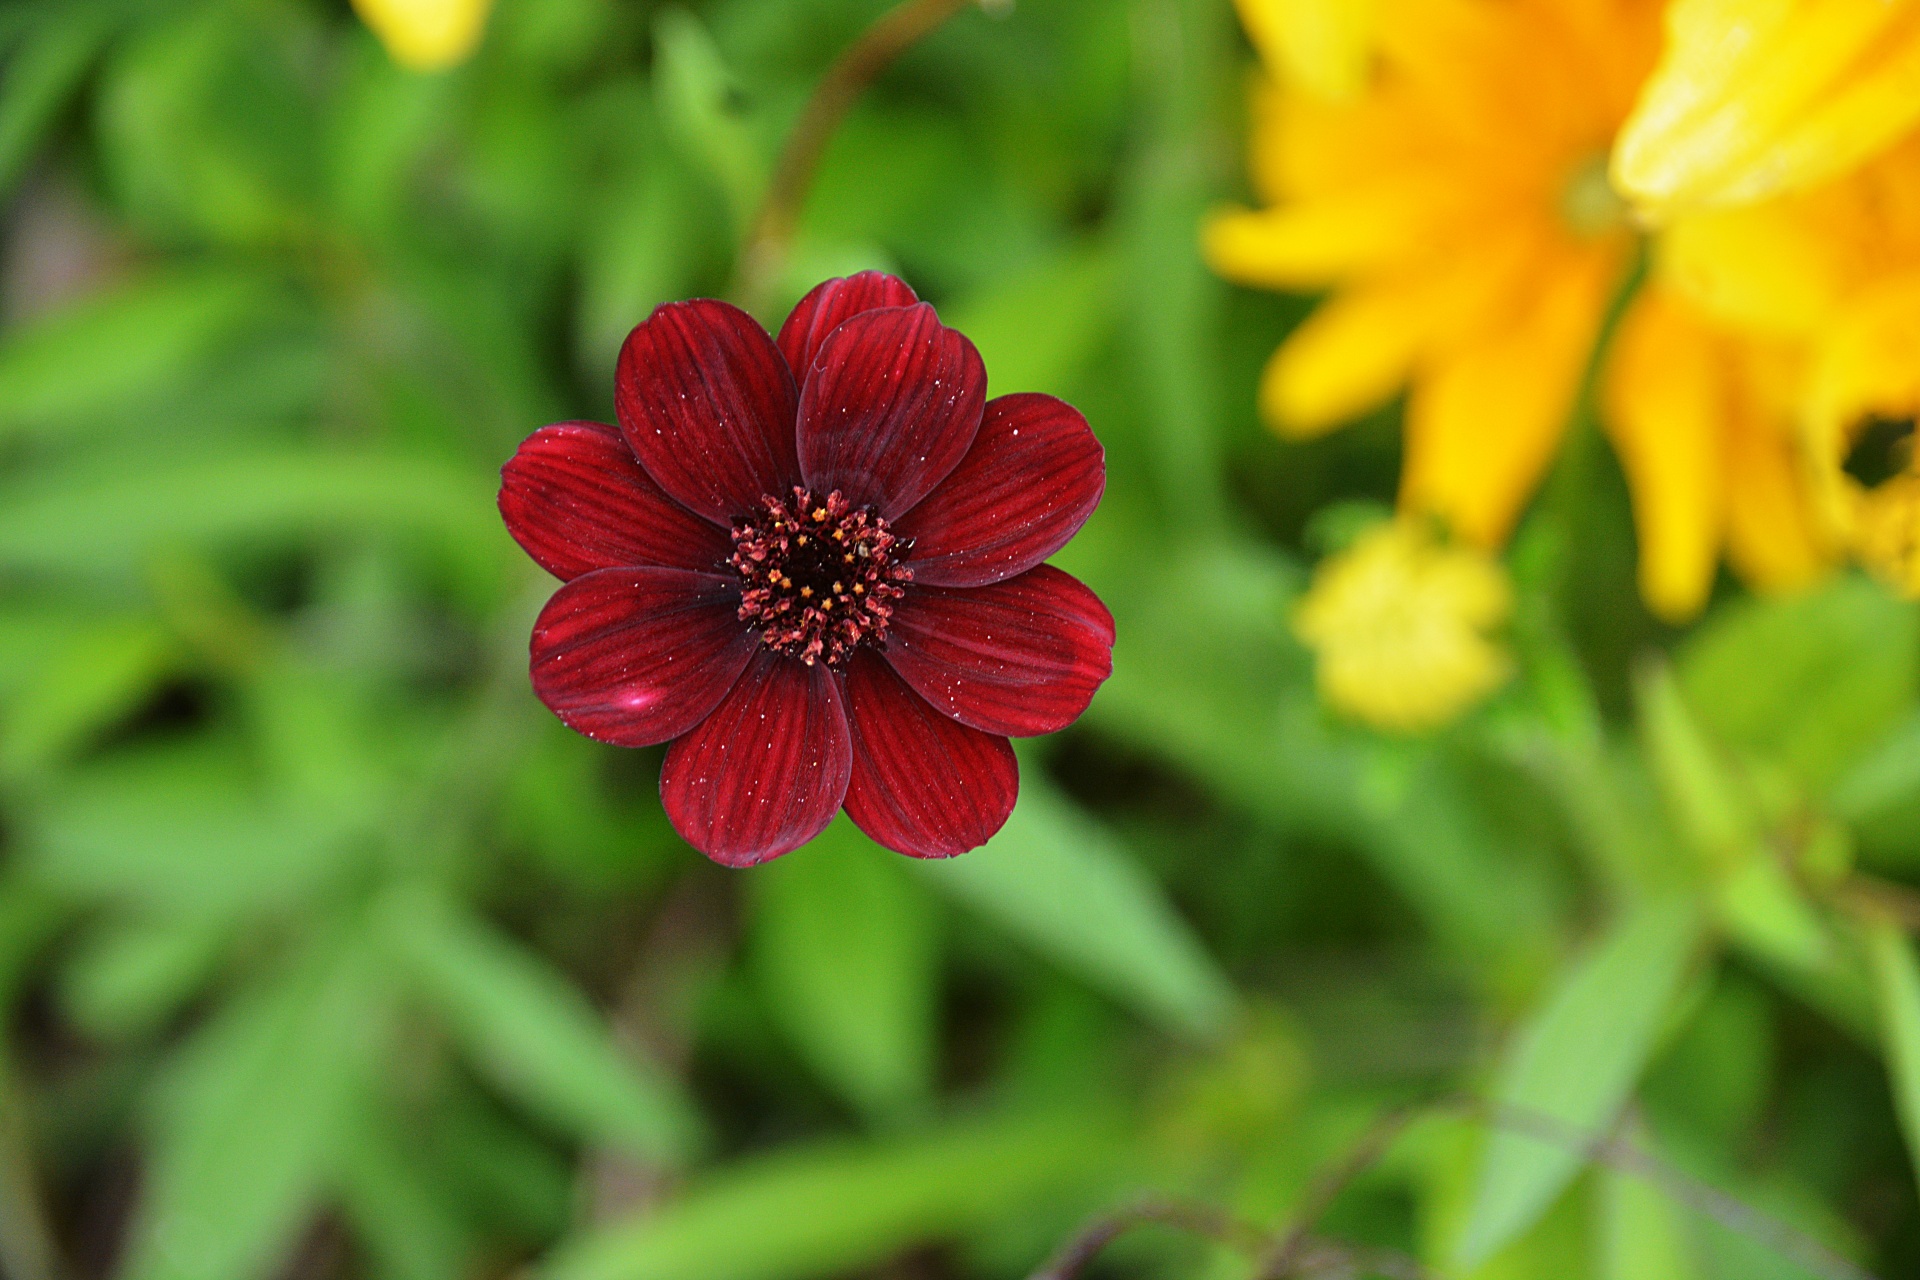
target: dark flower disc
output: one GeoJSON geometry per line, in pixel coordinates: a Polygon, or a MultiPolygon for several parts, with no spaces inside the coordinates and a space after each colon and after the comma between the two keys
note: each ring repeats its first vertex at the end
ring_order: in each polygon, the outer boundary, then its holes
{"type": "Polygon", "coordinates": [[[620,427],[569,421],[536,431],[505,466],[499,505],[510,532],[535,561],[564,582],[536,621],[531,647],[534,692],[570,727],[622,747],[670,743],[660,779],[664,807],[679,833],[717,862],[744,867],[793,850],[820,832],[842,807],[875,841],[915,857],[948,857],[984,843],[1004,822],[1017,796],[1019,774],[1007,737],[1051,733],[1078,718],[1111,670],[1112,618],[1088,588],[1044,562],[1079,530],[1104,492],[1104,454],[1081,414],[1052,396],[1014,395],[988,401],[979,353],[896,277],[873,272],[821,283],[791,313],[776,340],[740,309],[710,299],[665,305],[631,333],[621,353],[615,391],[620,427]]]}

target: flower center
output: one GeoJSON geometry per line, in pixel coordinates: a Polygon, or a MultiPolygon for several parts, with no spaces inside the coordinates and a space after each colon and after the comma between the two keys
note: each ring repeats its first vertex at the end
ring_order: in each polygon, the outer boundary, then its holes
{"type": "Polygon", "coordinates": [[[1870,415],[1855,425],[1842,470],[1866,489],[1875,489],[1912,469],[1914,460],[1915,422],[1914,417],[1895,417],[1870,415]]]}
{"type": "Polygon", "coordinates": [[[1607,156],[1603,153],[1587,159],[1572,170],[1560,189],[1560,215],[1565,225],[1579,237],[1589,239],[1605,235],[1627,224],[1628,207],[1613,187],[1609,177],[1607,156]]]}
{"type": "Polygon", "coordinates": [[[735,522],[731,562],[744,582],[739,619],[759,628],[765,645],[811,665],[820,660],[839,667],[862,642],[882,645],[893,607],[913,573],[902,561],[912,544],[891,534],[886,521],[867,508],[854,509],[837,489],[821,499],[797,485],[789,498],[762,497],[762,510],[735,522]]]}

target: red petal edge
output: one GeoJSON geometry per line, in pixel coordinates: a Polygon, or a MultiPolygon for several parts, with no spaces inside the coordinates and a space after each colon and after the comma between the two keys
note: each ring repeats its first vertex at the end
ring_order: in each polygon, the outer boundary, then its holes
{"type": "Polygon", "coordinates": [[[798,396],[792,373],[770,337],[751,316],[728,303],[705,299],[664,305],[629,335],[621,351],[616,376],[616,403],[621,429],[638,462],[668,495],[693,512],[724,526],[756,508],[763,494],[784,494],[800,478],[794,438],[798,396]]]}
{"type": "Polygon", "coordinates": [[[948,587],[974,587],[1007,579],[1038,565],[1067,543],[1097,507],[1105,487],[1104,450],[1077,409],[1049,395],[1019,394],[996,398],[986,405],[983,425],[970,451],[951,475],[900,521],[897,533],[915,540],[910,562],[917,582],[948,587]]]}
{"type": "Polygon", "coordinates": [[[913,306],[920,299],[904,281],[880,271],[864,271],[848,277],[829,279],[816,286],[793,309],[779,331],[777,343],[796,379],[803,384],[821,345],[837,326],[856,314],[875,309],[913,306]]]}
{"type": "Polygon", "coordinates": [[[511,536],[548,572],[565,581],[602,568],[648,565],[711,571],[724,566],[732,548],[726,533],[672,501],[639,465],[616,427],[578,420],[544,427],[527,439],[503,468],[498,505],[511,536]]]}
{"type": "Polygon", "coordinates": [[[902,678],[937,710],[986,733],[1031,736],[1056,731],[1075,721],[1111,672],[1112,617],[1092,591],[1063,571],[1042,565],[1007,581],[971,589],[912,586],[895,609],[885,656],[902,678]]]}
{"type": "Polygon", "coordinates": [[[738,584],[725,578],[672,568],[604,568],[577,577],[560,588],[542,611],[531,636],[531,678],[536,695],[565,723],[592,739],[634,748],[666,741],[692,729],[710,714],[741,675],[760,640],[737,620],[738,584]]]}
{"type": "Polygon", "coordinates": [[[948,858],[984,844],[1007,821],[1018,795],[1018,763],[1008,739],[971,729],[935,711],[871,650],[859,650],[847,671],[847,697],[853,736],[853,769],[845,803],[849,816],[874,841],[905,855],[921,858],[948,858]]]}
{"type": "Polygon", "coordinates": [[[814,492],[840,490],[855,506],[872,504],[884,518],[893,519],[913,507],[960,463],[977,435],[984,414],[986,373],[972,342],[940,323],[932,307],[923,303],[911,307],[866,311],[842,323],[823,341],[802,390],[797,431],[801,469],[814,492]]]}
{"type": "Polygon", "coordinates": [[[753,866],[798,848],[825,828],[842,805],[852,768],[851,736],[838,676],[821,663],[810,667],[762,648],[735,687],[708,719],[669,747],[661,773],[661,797],[670,822],[685,840],[714,861],[732,867],[753,866]]]}

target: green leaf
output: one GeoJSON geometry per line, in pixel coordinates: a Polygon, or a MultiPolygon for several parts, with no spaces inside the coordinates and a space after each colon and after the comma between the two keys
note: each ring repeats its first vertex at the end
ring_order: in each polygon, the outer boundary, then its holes
{"type": "Polygon", "coordinates": [[[643,1061],[636,1049],[616,1045],[605,1023],[576,988],[546,962],[430,889],[413,886],[392,891],[382,907],[386,941],[422,996],[441,1014],[476,1062],[497,1084],[550,1122],[591,1141],[607,1143],[654,1162],[678,1163],[688,1158],[701,1139],[696,1111],[667,1075],[643,1061]]]}
{"type": "Polygon", "coordinates": [[[1915,1170],[1920,1174],[1920,968],[1908,939],[1894,922],[1876,919],[1865,926],[1867,949],[1879,1012],[1882,1043],[1898,1117],[1915,1170]]]}
{"type": "Polygon", "coordinates": [[[653,81],[659,113],[669,138],[688,162],[705,171],[727,198],[737,233],[744,233],[766,183],[765,164],[737,108],[741,95],[710,34],[695,15],[675,6],[660,10],[654,25],[656,52],[653,81]]]}
{"type": "Polygon", "coordinates": [[[45,475],[0,493],[0,567],[65,573],[133,567],[156,549],[173,544],[257,545],[263,541],[291,541],[329,532],[400,532],[431,537],[456,565],[491,578],[508,546],[493,506],[494,481],[475,470],[425,458],[291,449],[232,457],[199,458],[45,475]]]}
{"type": "Polygon", "coordinates": [[[913,1245],[955,1237],[1031,1208],[1034,1201],[1081,1187],[1101,1174],[1121,1154],[1109,1124],[1097,1116],[1045,1115],[968,1123],[881,1144],[799,1147],[734,1165],[695,1186],[679,1200],[631,1222],[600,1229],[562,1251],[538,1274],[540,1280],[803,1280],[863,1272],[913,1245]]]}
{"type": "MultiPolygon", "coordinates": [[[[1604,1131],[1629,1096],[1652,1050],[1700,937],[1701,922],[1691,902],[1668,899],[1639,907],[1567,974],[1537,1016],[1523,1029],[1506,1057],[1492,1093],[1495,1103],[1547,1116],[1582,1132],[1604,1131]]],[[[1474,1207],[1457,1252],[1463,1266],[1486,1260],[1535,1223],[1580,1169],[1578,1153],[1499,1129],[1490,1138],[1474,1207]]]]}
{"type": "Polygon", "coordinates": [[[1685,1211],[1664,1192],[1643,1178],[1608,1169],[1600,1173],[1597,1181],[1600,1245],[1596,1280],[1696,1280],[1702,1274],[1689,1242],[1685,1211]]]}
{"type": "Polygon", "coordinates": [[[8,193],[27,167],[46,134],[69,103],[112,29],[112,24],[99,6],[76,3],[52,19],[43,19],[22,50],[12,53],[0,82],[0,197],[8,193]]]}
{"type": "Polygon", "coordinates": [[[807,847],[754,873],[753,956],[770,1012],[816,1070],[865,1112],[882,1117],[896,1115],[924,1101],[932,1084],[935,1010],[939,978],[935,923],[923,888],[910,878],[899,856],[875,846],[843,817],[807,847]]]}
{"type": "Polygon", "coordinates": [[[1030,772],[1022,781],[1020,801],[1004,828],[985,846],[956,859],[915,864],[915,869],[937,886],[997,922],[1043,954],[1177,1035],[1204,1042],[1222,1034],[1236,1003],[1232,987],[1178,913],[1109,832],[1030,772]]]}
{"type": "Polygon", "coordinates": [[[162,628],[150,620],[136,617],[101,621],[72,628],[56,649],[49,650],[30,669],[32,678],[24,683],[5,715],[6,735],[0,742],[0,767],[13,774],[45,768],[84,743],[89,737],[137,709],[180,665],[178,647],[162,628]]]}
{"type": "Polygon", "coordinates": [[[265,323],[276,308],[276,294],[263,276],[229,268],[177,269],[149,276],[67,307],[10,334],[0,348],[0,438],[21,430],[64,424],[70,429],[82,429],[135,404],[175,391],[242,332],[265,323]]]}
{"type": "Polygon", "coordinates": [[[353,938],[334,938],[317,945],[288,972],[277,975],[228,1007],[188,1045],[167,1082],[125,1280],[247,1280],[272,1271],[317,1198],[344,1122],[374,1063],[385,1050],[383,994],[372,952],[353,938]]]}
{"type": "Polygon", "coordinates": [[[151,1031],[174,1013],[200,988],[228,943],[230,931],[227,922],[217,917],[191,915],[115,923],[95,930],[87,945],[69,958],[61,979],[65,1006],[77,1025],[103,1039],[125,1038],[151,1031]]]}
{"type": "Polygon", "coordinates": [[[377,1262],[378,1274],[391,1280],[456,1280],[471,1273],[469,1234],[447,1201],[445,1188],[435,1183],[430,1169],[422,1168],[411,1146],[414,1136],[389,1120],[375,1099],[363,1100],[358,1117],[340,1152],[340,1195],[357,1240],[377,1262]]]}
{"type": "Polygon", "coordinates": [[[944,322],[966,334],[976,345],[989,372],[990,393],[997,396],[1021,391],[1066,395],[1102,345],[1111,338],[1115,325],[1117,284],[1115,255],[1102,247],[1086,245],[1053,256],[1028,269],[968,295],[943,312],[944,322]]]}
{"type": "Polygon", "coordinates": [[[1920,800],[1920,715],[1911,715],[1860,757],[1836,784],[1827,799],[1835,815],[1849,822],[1865,822],[1920,800]]]}
{"type": "Polygon", "coordinates": [[[22,840],[23,866],[40,882],[77,897],[123,901],[168,912],[214,915],[295,905],[355,863],[342,841],[352,833],[310,814],[295,814],[257,796],[247,784],[245,759],[226,742],[205,740],[188,744],[123,752],[69,775],[35,815],[22,840]]]}
{"type": "Polygon", "coordinates": [[[1715,738],[1789,764],[1813,785],[1828,785],[1911,710],[1920,660],[1920,611],[1862,578],[1844,578],[1819,591],[1786,598],[1744,601],[1716,615],[1681,651],[1677,671],[1686,699],[1715,738]]]}

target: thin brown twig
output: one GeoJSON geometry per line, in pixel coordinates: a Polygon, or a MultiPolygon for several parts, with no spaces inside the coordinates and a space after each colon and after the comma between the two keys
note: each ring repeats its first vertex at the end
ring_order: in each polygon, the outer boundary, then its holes
{"type": "Polygon", "coordinates": [[[1261,1229],[1206,1205],[1163,1197],[1148,1197],[1092,1221],[1066,1243],[1030,1280],[1076,1280],[1100,1253],[1117,1238],[1140,1226],[1157,1225],[1182,1230],[1252,1254],[1264,1246],[1267,1237],[1261,1229]]]}
{"type": "Polygon", "coordinates": [[[1254,1280],[1282,1280],[1323,1275],[1376,1276],[1391,1280],[1430,1280],[1431,1274],[1419,1261],[1393,1251],[1361,1248],[1314,1235],[1315,1226],[1342,1193],[1383,1157],[1410,1124],[1427,1115],[1455,1112],[1475,1117],[1492,1126],[1579,1154],[1580,1158],[1650,1182],[1681,1206],[1770,1249],[1824,1280],[1875,1280],[1874,1276],[1805,1234],[1688,1175],[1670,1163],[1614,1135],[1592,1133],[1540,1112],[1466,1096],[1449,1096],[1396,1109],[1378,1120],[1342,1159],[1317,1180],[1287,1232],[1274,1236],[1205,1206],[1155,1197],[1089,1223],[1031,1280],[1077,1280],[1094,1258],[1118,1237],[1139,1225],[1176,1226],[1254,1257],[1254,1280]]]}
{"type": "Polygon", "coordinates": [[[815,88],[786,141],[741,256],[737,295],[750,312],[764,305],[779,280],[795,225],[821,160],[840,123],[860,94],[906,50],[972,3],[990,9],[1004,8],[1004,0],[903,0],[872,23],[860,37],[841,54],[815,88]]]}

